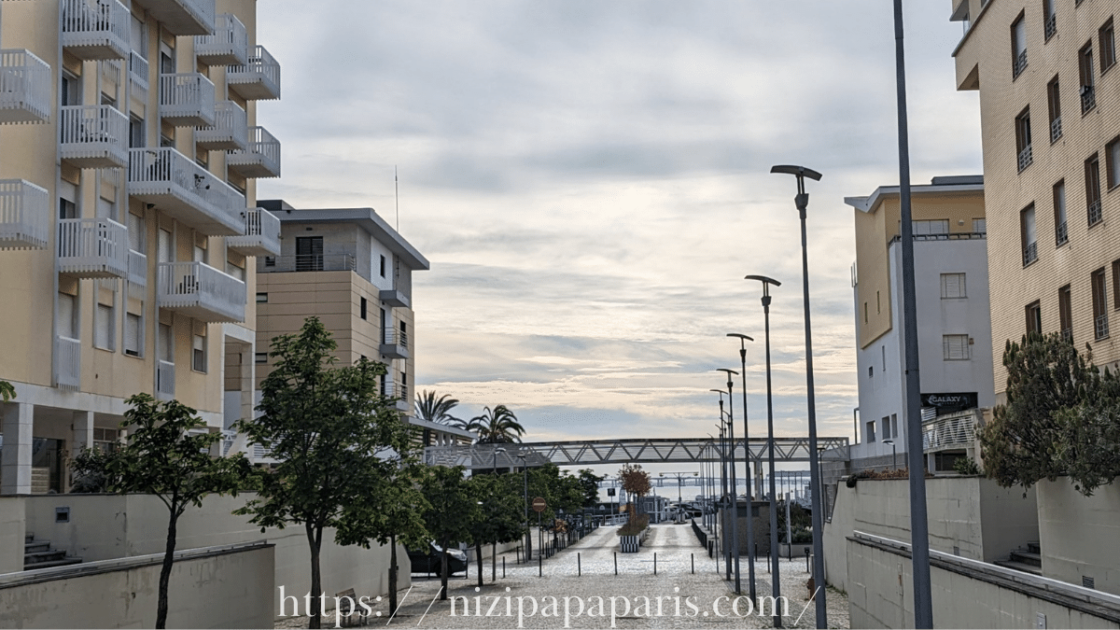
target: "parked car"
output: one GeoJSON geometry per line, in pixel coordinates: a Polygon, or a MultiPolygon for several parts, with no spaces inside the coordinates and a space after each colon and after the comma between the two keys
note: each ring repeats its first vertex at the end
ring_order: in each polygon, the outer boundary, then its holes
{"type": "MultiPolygon", "coordinates": [[[[431,542],[428,550],[408,550],[408,556],[411,561],[411,573],[429,573],[438,575],[442,568],[442,548],[434,542],[431,542]]],[[[450,549],[448,553],[448,564],[450,574],[467,571],[467,555],[459,549],[450,549]]]]}

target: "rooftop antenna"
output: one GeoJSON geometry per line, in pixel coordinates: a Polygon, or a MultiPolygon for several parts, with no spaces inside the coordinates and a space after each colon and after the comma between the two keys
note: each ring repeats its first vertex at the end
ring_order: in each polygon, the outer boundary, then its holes
{"type": "Polygon", "coordinates": [[[398,166],[394,165],[394,175],[395,197],[396,223],[396,229],[399,234],[399,182],[397,174],[397,167],[398,166]]]}

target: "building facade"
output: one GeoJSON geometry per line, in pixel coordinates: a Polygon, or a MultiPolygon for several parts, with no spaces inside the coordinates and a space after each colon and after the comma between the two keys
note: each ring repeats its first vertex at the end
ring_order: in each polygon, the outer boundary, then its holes
{"type": "Polygon", "coordinates": [[[1006,380],[1002,357],[1007,340],[1018,341],[1029,331],[1065,333],[1079,349],[1090,343],[1096,364],[1116,364],[1120,350],[1110,333],[1111,321],[1120,302],[1120,232],[1114,224],[1120,216],[1120,76],[1117,61],[1114,21],[1119,8],[1115,3],[1093,0],[954,0],[952,19],[963,22],[966,30],[954,53],[958,90],[979,90],[988,223],[995,389],[1002,399],[1006,380]]]}
{"type": "Polygon", "coordinates": [[[279,253],[279,221],[256,206],[256,178],[280,176],[279,142],[256,124],[258,102],[280,97],[280,66],[256,40],[256,0],[37,0],[33,2],[0,2],[0,151],[0,293],[6,297],[0,309],[0,378],[14,384],[18,398],[3,408],[0,492],[8,495],[67,490],[66,459],[82,448],[116,442],[128,396],[142,392],[192,406],[214,431],[224,425],[223,396],[227,389],[240,396],[243,415],[251,412],[255,343],[255,256],[279,253]]]}
{"type": "MultiPolygon", "coordinates": [[[[923,415],[923,441],[929,471],[951,470],[957,457],[968,456],[976,459],[974,433],[980,418],[978,410],[994,405],[988,287],[988,271],[983,178],[979,176],[935,177],[930,185],[912,186],[912,209],[920,381],[923,415]]],[[[857,257],[852,276],[856,315],[859,400],[857,441],[851,448],[853,468],[905,468],[907,434],[904,360],[899,188],[879,187],[870,196],[845,198],[846,203],[854,207],[857,257]]]]}

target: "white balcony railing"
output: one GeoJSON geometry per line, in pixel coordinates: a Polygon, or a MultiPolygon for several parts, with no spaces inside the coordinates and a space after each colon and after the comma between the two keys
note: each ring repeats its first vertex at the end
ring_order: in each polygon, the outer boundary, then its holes
{"type": "Polygon", "coordinates": [[[280,221],[277,217],[266,210],[258,208],[250,208],[245,210],[244,236],[227,237],[226,242],[227,247],[245,255],[260,256],[276,256],[281,252],[279,240],[280,232],[280,221]]]}
{"type": "Polygon", "coordinates": [[[49,65],[38,57],[26,50],[20,49],[0,50],[0,123],[41,122],[48,120],[51,110],[51,70],[49,65]]]}
{"type": "Polygon", "coordinates": [[[81,382],[80,378],[81,372],[81,345],[79,340],[59,335],[56,339],[57,348],[56,381],[58,388],[76,390],[80,388],[81,382]]]}
{"type": "Polygon", "coordinates": [[[203,233],[212,236],[227,236],[240,235],[243,228],[241,213],[245,208],[244,196],[173,148],[131,149],[130,154],[128,188],[130,196],[156,205],[164,212],[203,233]]]}
{"type": "Polygon", "coordinates": [[[145,254],[130,249],[128,253],[128,281],[133,284],[141,287],[146,286],[148,269],[147,264],[147,258],[145,254]]]}
{"type": "Polygon", "coordinates": [[[149,62],[134,50],[129,54],[128,63],[130,91],[132,96],[146,102],[149,94],[149,62]]]}
{"type": "Polygon", "coordinates": [[[133,5],[145,8],[152,17],[156,18],[167,31],[176,36],[188,36],[209,35],[213,33],[216,15],[215,0],[133,0],[133,5]]]}
{"type": "Polygon", "coordinates": [[[257,45],[250,48],[248,63],[241,65],[229,65],[227,72],[227,83],[230,89],[235,91],[247,100],[270,100],[279,99],[281,94],[281,74],[280,65],[263,46],[257,45]]]}
{"type": "Polygon", "coordinates": [[[63,0],[61,36],[63,48],[83,60],[112,59],[125,59],[130,51],[130,12],[119,0],[63,0]]]}
{"type": "Polygon", "coordinates": [[[249,48],[247,30],[243,23],[233,14],[224,13],[216,15],[215,28],[213,35],[197,36],[195,40],[195,56],[209,65],[245,65],[248,61],[248,52],[249,48]]]}
{"type": "Polygon", "coordinates": [[[222,101],[215,104],[215,120],[214,125],[197,129],[195,133],[195,141],[198,148],[208,150],[245,150],[248,146],[248,118],[246,112],[234,102],[228,101],[222,101]]]}
{"type": "Polygon", "coordinates": [[[278,140],[262,127],[256,126],[249,128],[249,141],[247,150],[239,150],[231,151],[227,157],[227,166],[249,178],[270,178],[279,177],[281,173],[281,146],[278,140]]]}
{"type": "Polygon", "coordinates": [[[209,79],[200,73],[188,73],[160,74],[159,115],[163,121],[178,127],[189,127],[212,126],[215,121],[215,86],[209,79]]]}
{"type": "Polygon", "coordinates": [[[80,168],[124,168],[128,163],[128,142],[129,120],[127,116],[111,105],[93,106],[65,106],[60,108],[60,123],[61,157],[70,161],[80,168]]]}
{"type": "Polygon", "coordinates": [[[157,364],[157,375],[156,390],[161,398],[170,398],[174,397],[175,391],[175,363],[159,360],[157,364]]]}
{"type": "Polygon", "coordinates": [[[200,262],[175,262],[171,263],[159,263],[158,268],[157,302],[159,308],[177,311],[204,322],[244,322],[247,290],[244,282],[200,262]]]}
{"type": "Polygon", "coordinates": [[[60,272],[82,278],[126,278],[129,270],[128,245],[127,227],[110,219],[60,219],[58,226],[58,251],[60,272]]]}
{"type": "Polygon", "coordinates": [[[960,448],[967,448],[973,445],[976,439],[977,420],[975,411],[967,411],[948,415],[923,422],[923,450],[927,452],[960,448]]]}
{"type": "Polygon", "coordinates": [[[52,215],[50,197],[46,189],[21,179],[0,180],[0,249],[46,249],[49,233],[49,222],[52,215]]]}

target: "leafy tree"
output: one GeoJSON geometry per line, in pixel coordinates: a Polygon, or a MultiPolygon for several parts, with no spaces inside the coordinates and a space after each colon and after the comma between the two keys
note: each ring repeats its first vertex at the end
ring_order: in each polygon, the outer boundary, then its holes
{"type": "MultiPolygon", "coordinates": [[[[365,501],[379,501],[365,493],[379,485],[374,478],[384,470],[379,462],[382,456],[407,451],[410,434],[391,400],[380,394],[380,378],[385,372],[385,365],[362,359],[354,366],[336,366],[336,344],[317,317],[308,318],[299,333],[275,338],[270,356],[277,358],[274,369],[262,383],[262,399],[257,408],[261,413],[258,418],[240,421],[238,427],[251,441],[270,448],[278,463],[271,474],[262,475],[259,496],[237,512],[253,516],[250,521],[263,529],[296,524],[303,527],[310,547],[311,593],[321,594],[320,554],[324,529],[345,527],[344,508],[365,501]]],[[[319,597],[311,598],[310,628],[320,628],[322,612],[319,597]]]]}
{"type": "Polygon", "coordinates": [[[499,404],[491,410],[488,406],[484,408],[484,414],[477,416],[471,420],[468,430],[475,430],[478,435],[478,443],[505,443],[520,442],[525,429],[518,421],[514,413],[504,405],[499,404]]]}
{"type": "Polygon", "coordinates": [[[481,509],[475,511],[476,518],[472,519],[469,525],[471,543],[475,546],[478,565],[478,587],[483,586],[482,568],[483,564],[482,551],[484,543],[493,545],[492,568],[496,563],[496,544],[518,540],[523,533],[523,506],[520,479],[518,475],[474,475],[468,481],[469,490],[476,503],[481,509]]]}
{"type": "Polygon", "coordinates": [[[480,510],[475,496],[464,477],[464,468],[460,466],[454,467],[433,466],[427,468],[422,478],[421,489],[428,502],[428,507],[423,511],[422,516],[428,530],[443,550],[441,561],[441,583],[440,600],[446,600],[449,574],[448,557],[448,549],[451,544],[472,540],[470,524],[480,518],[480,510]]]}
{"type": "Polygon", "coordinates": [[[7,402],[16,398],[15,387],[6,381],[0,380],[0,402],[7,402]]]}
{"type": "Polygon", "coordinates": [[[1085,394],[1079,406],[1059,410],[1054,416],[1062,435],[1056,447],[1059,462],[1074,483],[1077,490],[1089,497],[1098,486],[1109,484],[1120,475],[1120,377],[1106,369],[1102,378],[1095,373],[1086,381],[1085,394]]]}
{"type": "Polygon", "coordinates": [[[649,473],[643,470],[640,465],[627,463],[623,465],[618,474],[621,487],[628,493],[629,516],[629,520],[633,520],[635,512],[635,498],[639,498],[649,493],[651,489],[651,483],[649,473]]]}
{"type": "Polygon", "coordinates": [[[84,447],[69,463],[72,475],[71,493],[102,493],[108,490],[110,478],[107,468],[112,455],[108,452],[84,447]]]}
{"type": "Polygon", "coordinates": [[[583,496],[583,500],[582,507],[590,508],[596,506],[599,502],[599,482],[603,481],[606,477],[597,475],[590,469],[580,469],[578,478],[583,496]]]}
{"type": "Polygon", "coordinates": [[[204,431],[207,427],[194,410],[176,401],[158,402],[148,394],[137,394],[125,401],[130,407],[121,426],[129,429],[126,444],[108,456],[104,467],[108,491],[120,493],[146,493],[156,495],[169,510],[169,520],[163,561],[159,579],[156,627],[165,629],[168,611],[168,586],[175,552],[177,520],[190,505],[201,506],[203,498],[210,494],[236,494],[243,480],[250,474],[250,464],[244,457],[216,458],[210,455],[211,447],[221,439],[221,434],[204,431]]]}
{"type": "Polygon", "coordinates": [[[436,397],[436,391],[420,391],[418,398],[415,402],[415,410],[418,418],[431,422],[443,424],[466,430],[471,422],[451,415],[451,411],[459,404],[459,400],[451,397],[446,394],[436,397]]]}
{"type": "Polygon", "coordinates": [[[1046,336],[1032,335],[1017,343],[1007,342],[1002,364],[1007,368],[1006,404],[995,407],[992,421],[979,431],[986,473],[1004,487],[1021,485],[1025,490],[1041,479],[1054,480],[1065,471],[1059,456],[1062,431],[1055,416],[1061,410],[1078,406],[1084,395],[1083,390],[1095,376],[1096,371],[1091,364],[1091,351],[1081,356],[1071,343],[1055,333],[1046,336]]]}

